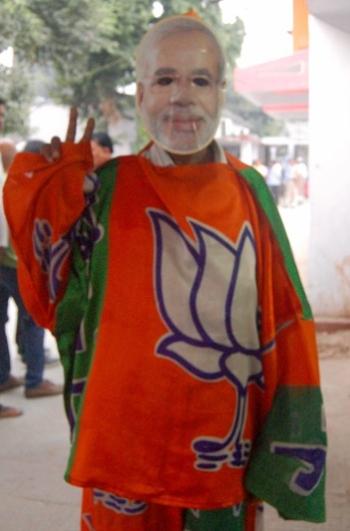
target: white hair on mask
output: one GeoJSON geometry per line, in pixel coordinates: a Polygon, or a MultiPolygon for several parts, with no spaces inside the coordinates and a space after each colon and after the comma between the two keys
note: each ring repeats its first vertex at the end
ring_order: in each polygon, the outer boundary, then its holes
{"type": "Polygon", "coordinates": [[[156,45],[164,38],[177,33],[181,33],[191,31],[199,31],[205,34],[213,44],[217,51],[219,81],[225,82],[226,63],[222,46],[215,34],[205,22],[192,16],[184,15],[174,15],[166,18],[158,22],[148,30],[141,40],[136,50],[136,75],[137,81],[142,80],[147,70],[147,59],[152,52],[152,48],[156,45]]]}

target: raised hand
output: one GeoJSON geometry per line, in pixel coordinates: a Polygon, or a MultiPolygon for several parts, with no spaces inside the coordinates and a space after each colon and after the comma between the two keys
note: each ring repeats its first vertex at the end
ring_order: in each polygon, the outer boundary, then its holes
{"type": "MultiPolygon", "coordinates": [[[[49,162],[54,162],[58,160],[61,156],[61,139],[57,136],[53,136],[50,143],[44,144],[40,151],[40,152],[45,158],[49,162]]],[[[75,142],[76,130],[77,126],[78,112],[77,108],[73,107],[70,110],[67,130],[65,142],[75,142]]],[[[79,142],[89,142],[91,139],[95,124],[94,119],[90,117],[87,121],[83,135],[79,142]]]]}

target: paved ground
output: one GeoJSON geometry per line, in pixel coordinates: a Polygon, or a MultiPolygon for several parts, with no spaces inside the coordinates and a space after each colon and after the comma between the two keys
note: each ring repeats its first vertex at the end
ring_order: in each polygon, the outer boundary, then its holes
{"type": "MultiPolygon", "coordinates": [[[[70,488],[62,479],[68,448],[68,432],[63,410],[61,397],[44,398],[30,401],[23,398],[23,390],[17,389],[0,396],[1,402],[23,408],[25,414],[18,419],[0,420],[0,531],[78,531],[79,494],[78,489],[70,488]]],[[[63,381],[60,367],[48,369],[46,376],[57,382],[63,381]]],[[[21,374],[23,370],[16,370],[17,374],[21,374]]]]}
{"type": "MultiPolygon", "coordinates": [[[[23,390],[17,389],[0,396],[1,401],[24,408],[25,414],[20,418],[0,421],[0,531],[79,531],[79,509],[80,497],[79,490],[66,485],[62,478],[68,451],[68,432],[60,396],[30,401],[23,398],[23,390]]],[[[265,519],[265,531],[350,531],[350,461],[349,457],[350,429],[349,419],[350,403],[350,332],[341,332],[330,335],[324,333],[319,335],[322,378],[328,424],[330,449],[329,454],[327,492],[328,520],[327,524],[317,525],[282,521],[271,508],[267,508],[265,519]]],[[[8,330],[11,341],[14,363],[14,372],[20,376],[23,372],[23,367],[16,357],[13,341],[13,320],[11,319],[8,330]]],[[[45,375],[57,382],[62,381],[62,372],[60,366],[48,368],[45,375]]],[[[48,336],[47,343],[55,354],[55,348],[52,338],[48,336]]]]}

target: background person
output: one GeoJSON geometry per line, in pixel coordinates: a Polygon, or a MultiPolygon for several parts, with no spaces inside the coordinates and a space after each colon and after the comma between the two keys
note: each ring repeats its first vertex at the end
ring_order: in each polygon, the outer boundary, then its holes
{"type": "MultiPolygon", "coordinates": [[[[0,138],[0,263],[3,258],[4,250],[7,240],[7,229],[3,212],[2,191],[6,173],[15,155],[16,151],[15,145],[10,140],[6,139],[0,138]]],[[[0,338],[1,336],[1,328],[4,328],[7,320],[7,312],[8,298],[6,292],[0,287],[0,338]]],[[[20,409],[13,407],[0,404],[0,419],[20,416],[22,412],[20,409]]],[[[4,126],[6,107],[6,101],[0,97],[0,135],[3,130],[4,126]]],[[[1,349],[0,351],[0,360],[1,358],[1,349]]],[[[17,382],[20,386],[20,381],[17,382]]]]}
{"type": "Polygon", "coordinates": [[[259,159],[255,159],[253,162],[252,166],[255,169],[265,178],[267,177],[268,169],[266,165],[262,163],[263,162],[259,159]]]}
{"type": "Polygon", "coordinates": [[[273,160],[270,164],[268,170],[266,178],[266,182],[268,186],[275,201],[276,205],[278,205],[280,200],[282,187],[282,176],[283,178],[282,169],[282,165],[278,160],[273,160]]]}
{"type": "Polygon", "coordinates": [[[296,206],[296,195],[297,197],[296,189],[296,185],[294,177],[294,170],[295,160],[291,159],[287,159],[283,167],[283,183],[284,189],[283,200],[282,202],[284,207],[292,207],[296,206]]]}
{"type": "MultiPolygon", "coordinates": [[[[36,324],[26,310],[18,287],[17,268],[17,259],[8,240],[1,248],[0,269],[0,393],[10,390],[24,384],[25,388],[24,394],[26,398],[37,398],[62,394],[63,387],[43,378],[45,360],[44,345],[44,329],[36,324]],[[19,342],[24,361],[26,365],[26,372],[25,381],[11,374],[11,358],[5,326],[8,319],[7,311],[8,307],[8,301],[11,296],[14,300],[18,310],[18,327],[20,338],[19,342]]],[[[38,152],[44,142],[34,140],[28,142],[24,148],[25,152],[33,153],[38,152]]],[[[7,232],[4,219],[1,224],[4,228],[4,233],[7,232]]]]}
{"type": "Polygon", "coordinates": [[[296,192],[296,196],[297,194],[296,200],[298,204],[303,203],[307,199],[308,195],[308,170],[307,166],[302,157],[298,157],[293,167],[293,175],[295,184],[296,192]]]}
{"type": "MultiPolygon", "coordinates": [[[[7,172],[12,161],[16,153],[16,149],[14,144],[9,138],[0,138],[0,177],[3,182],[4,176],[7,172]]],[[[6,109],[6,101],[0,97],[0,135],[4,129],[6,109]]]]}
{"type": "Polygon", "coordinates": [[[107,132],[94,132],[92,136],[91,143],[91,149],[93,158],[94,168],[98,168],[107,162],[112,158],[113,154],[113,144],[111,139],[107,132]]]}

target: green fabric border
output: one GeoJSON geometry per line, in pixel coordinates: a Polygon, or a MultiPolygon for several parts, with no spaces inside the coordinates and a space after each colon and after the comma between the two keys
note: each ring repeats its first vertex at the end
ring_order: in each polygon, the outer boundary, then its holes
{"type": "MultiPolygon", "coordinates": [[[[57,308],[56,321],[56,332],[57,342],[65,375],[65,390],[64,397],[66,412],[72,407],[72,399],[70,392],[72,381],[79,379],[87,379],[92,362],[95,348],[95,339],[103,307],[107,274],[110,209],[116,183],[117,161],[113,160],[97,172],[99,179],[99,188],[96,193],[97,199],[92,208],[96,218],[96,223],[103,227],[103,237],[95,244],[90,261],[86,261],[82,256],[77,243],[73,243],[72,254],[72,267],[66,291],[64,297],[57,308]],[[86,347],[84,351],[75,352],[77,335],[82,321],[84,321],[86,347]]],[[[75,408],[78,412],[75,428],[72,437],[72,444],[64,479],[68,480],[74,460],[79,430],[79,420],[84,401],[86,386],[84,392],[78,397],[73,397],[75,408]]],[[[85,237],[89,237],[87,226],[85,237]]]]}
{"type": "Polygon", "coordinates": [[[247,506],[245,502],[232,507],[212,510],[198,510],[197,512],[190,509],[186,510],[185,515],[185,527],[186,531],[244,531],[246,527],[245,525],[247,506]]]}
{"type": "Polygon", "coordinates": [[[261,175],[253,168],[248,167],[239,171],[239,173],[249,185],[263,210],[269,221],[279,245],[284,258],[286,268],[296,292],[300,300],[304,319],[313,319],[312,311],[304,290],[295,262],[289,240],[287,235],[280,215],[266,183],[261,175]]]}
{"type": "Polygon", "coordinates": [[[325,464],[318,482],[310,493],[302,495],[291,488],[290,484],[295,473],[299,472],[310,473],[310,466],[312,462],[304,462],[300,457],[284,454],[273,453],[273,447],[274,443],[281,446],[298,448],[322,449],[326,455],[327,441],[326,431],[321,431],[323,410],[322,396],[319,388],[302,386],[297,387],[287,386],[280,386],[276,394],[273,406],[268,416],[261,434],[255,442],[245,479],[245,485],[250,493],[274,506],[283,519],[301,520],[320,523],[326,521],[325,506],[325,485],[326,471],[325,464]]]}

